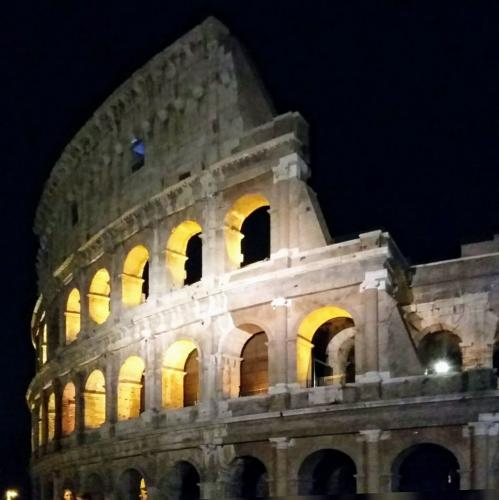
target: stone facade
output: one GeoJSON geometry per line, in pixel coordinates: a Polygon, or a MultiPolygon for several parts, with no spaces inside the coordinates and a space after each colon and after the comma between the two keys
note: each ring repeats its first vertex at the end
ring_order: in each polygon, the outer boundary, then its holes
{"type": "Polygon", "coordinates": [[[313,192],[308,188],[307,125],[297,112],[277,116],[253,69],[237,42],[219,22],[209,18],[136,72],[100,108],[66,148],[48,180],[36,215],[35,230],[41,240],[37,263],[40,296],[33,315],[32,332],[39,367],[26,395],[32,414],[32,474],[35,499],[61,499],[65,489],[93,494],[92,498],[220,498],[408,490],[428,480],[428,488],[486,489],[499,487],[499,403],[495,371],[499,299],[498,291],[499,249],[497,241],[465,247],[463,258],[410,267],[387,232],[374,231],[337,244],[329,235],[313,192]],[[268,225],[255,235],[245,224],[258,212],[268,225]],[[249,244],[260,245],[260,259],[248,259],[249,244]],[[199,237],[201,252],[196,257],[190,243],[199,237]],[[200,279],[188,265],[202,261],[200,279]],[[429,473],[420,464],[439,462],[429,473]]]}

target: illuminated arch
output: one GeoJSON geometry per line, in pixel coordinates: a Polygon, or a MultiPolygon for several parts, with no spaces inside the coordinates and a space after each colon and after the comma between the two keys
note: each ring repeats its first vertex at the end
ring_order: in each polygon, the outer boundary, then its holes
{"type": "Polygon", "coordinates": [[[97,428],[104,424],[105,420],[106,402],[105,379],[104,374],[99,370],[93,370],[90,374],[86,381],[84,395],[84,420],[86,428],[97,428]]]}
{"type": "Polygon", "coordinates": [[[91,318],[98,324],[104,323],[110,315],[110,276],[108,272],[105,268],[100,268],[95,274],[91,282],[90,288],[88,296],[89,300],[89,313],[91,318]]]}
{"type": "Polygon", "coordinates": [[[187,276],[186,267],[186,263],[188,259],[187,250],[189,240],[202,232],[202,228],[196,221],[190,220],[186,220],[173,229],[167,243],[167,250],[166,254],[167,266],[172,278],[173,284],[178,287],[183,286],[187,276]]]}
{"type": "Polygon", "coordinates": [[[47,408],[47,439],[49,443],[54,439],[55,433],[56,409],[55,400],[55,396],[54,392],[51,392],[48,399],[47,408]]]}
{"type": "Polygon", "coordinates": [[[163,407],[170,409],[180,408],[193,405],[199,398],[199,365],[197,359],[199,355],[195,344],[189,340],[179,340],[169,347],[165,353],[163,360],[162,375],[162,391],[163,407]]]}
{"type": "Polygon", "coordinates": [[[62,435],[66,436],[70,434],[74,431],[75,427],[75,386],[72,382],[68,382],[64,388],[62,396],[62,435]]]}
{"type": "Polygon", "coordinates": [[[144,272],[149,259],[149,251],[142,245],[136,245],[128,254],[124,263],[122,278],[122,302],[128,306],[135,306],[145,302],[146,298],[143,293],[143,284],[148,278],[144,272]]]}
{"type": "Polygon", "coordinates": [[[267,393],[269,384],[268,377],[268,338],[265,332],[255,325],[243,325],[238,328],[244,331],[248,334],[251,335],[242,348],[240,356],[241,360],[240,371],[239,396],[249,396],[267,393]]]}
{"type": "Polygon", "coordinates": [[[345,310],[336,306],[326,306],[317,309],[308,314],[302,321],[299,326],[297,339],[296,352],[296,358],[297,380],[301,385],[306,385],[311,376],[312,366],[312,348],[314,347],[312,340],[318,328],[328,321],[338,318],[345,318],[353,320],[352,315],[345,310]]]}
{"type": "Polygon", "coordinates": [[[232,268],[239,268],[243,261],[244,257],[241,251],[241,241],[244,237],[241,231],[242,225],[246,218],[256,210],[263,207],[270,206],[269,202],[263,195],[256,194],[247,194],[238,199],[232,206],[227,213],[225,219],[225,242],[227,255],[232,268]]]}
{"type": "Polygon", "coordinates": [[[122,366],[119,373],[118,390],[118,420],[126,420],[138,417],[144,410],[144,375],[145,365],[143,360],[137,356],[130,356],[122,366]]]}
{"type": "Polygon", "coordinates": [[[80,299],[80,293],[77,288],[73,288],[69,294],[67,299],[65,315],[66,329],[66,343],[69,343],[75,340],[81,328],[81,321],[80,314],[81,310],[80,299]]]}

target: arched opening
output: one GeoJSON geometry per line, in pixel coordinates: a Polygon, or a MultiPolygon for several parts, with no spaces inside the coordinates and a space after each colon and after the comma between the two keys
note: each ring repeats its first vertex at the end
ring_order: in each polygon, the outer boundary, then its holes
{"type": "Polygon", "coordinates": [[[200,499],[200,489],[199,485],[200,481],[200,477],[198,472],[192,464],[186,461],[181,461],[176,463],[166,476],[160,483],[159,487],[161,498],[166,498],[169,500],[196,500],[200,499]]]}
{"type": "Polygon", "coordinates": [[[241,263],[241,267],[270,258],[270,221],[269,206],[262,206],[248,215],[241,226],[241,232],[243,236],[241,242],[241,252],[244,260],[241,263]]]}
{"type": "Polygon", "coordinates": [[[92,279],[88,296],[89,300],[89,313],[92,320],[99,324],[105,323],[110,314],[110,277],[108,271],[103,268],[97,271],[92,279]]]}
{"type": "Polygon", "coordinates": [[[235,458],[229,468],[226,487],[226,497],[231,498],[266,498],[269,494],[267,472],[263,463],[254,457],[247,456],[235,458]]]}
{"type": "Polygon", "coordinates": [[[85,494],[93,500],[105,500],[105,489],[104,482],[98,474],[94,473],[88,476],[84,482],[84,486],[83,493],[82,497],[85,498],[85,494]]]}
{"type": "Polygon", "coordinates": [[[188,406],[194,406],[199,400],[199,355],[195,344],[189,340],[179,340],[169,347],[166,352],[163,359],[162,376],[162,385],[163,407],[169,409],[176,409],[188,406]]]}
{"type": "Polygon", "coordinates": [[[147,486],[144,478],[136,469],[129,469],[120,476],[117,494],[119,500],[147,500],[148,496],[147,491],[147,486]]]}
{"type": "Polygon", "coordinates": [[[126,420],[136,418],[144,411],[144,374],[145,366],[143,360],[137,356],[130,356],[122,366],[119,373],[118,392],[118,420],[126,420]]]}
{"type": "Polygon", "coordinates": [[[104,374],[99,370],[93,370],[87,379],[85,386],[84,397],[84,417],[85,427],[90,429],[97,428],[104,424],[106,415],[105,414],[106,399],[104,374]]]}
{"type": "Polygon", "coordinates": [[[55,399],[55,395],[52,391],[49,396],[47,406],[47,437],[49,443],[54,439],[55,433],[56,410],[55,399]]]}
{"type": "Polygon", "coordinates": [[[73,288],[69,294],[67,301],[65,314],[66,330],[66,342],[67,344],[75,340],[81,328],[81,321],[80,314],[81,310],[80,299],[80,294],[78,288],[73,288]]]}
{"type": "Polygon", "coordinates": [[[415,446],[401,453],[394,462],[393,468],[394,480],[393,491],[410,492],[429,492],[452,491],[459,491],[460,487],[460,482],[459,465],[457,459],[450,451],[443,447],[435,444],[427,443],[423,443],[415,446]]]}
{"type": "Polygon", "coordinates": [[[245,331],[251,335],[245,344],[241,352],[240,379],[240,396],[249,396],[267,393],[269,384],[268,375],[268,339],[266,334],[258,327],[254,325],[244,325],[238,328],[245,331]]]}
{"type": "Polygon", "coordinates": [[[299,495],[332,495],[356,493],[356,466],[352,459],[346,454],[337,450],[329,449],[323,449],[313,453],[306,458],[300,467],[298,474],[299,484],[298,491],[299,495]]]}
{"type": "Polygon", "coordinates": [[[190,220],[186,220],[173,229],[167,243],[167,253],[166,251],[167,264],[174,286],[179,287],[192,284],[200,280],[202,275],[202,243],[201,238],[202,228],[197,222],[190,220]]]}
{"type": "Polygon", "coordinates": [[[326,306],[315,310],[304,318],[299,327],[296,349],[297,373],[297,380],[302,386],[313,387],[338,383],[355,382],[354,323],[352,316],[345,310],[335,306],[326,306]]]}
{"type": "Polygon", "coordinates": [[[270,257],[270,216],[268,212],[270,205],[267,199],[259,194],[247,194],[238,199],[229,210],[225,218],[225,240],[228,259],[231,267],[235,269],[248,264],[270,257]]]}
{"type": "Polygon", "coordinates": [[[462,367],[462,358],[460,346],[460,338],[454,333],[447,331],[438,331],[433,333],[429,333],[423,337],[418,346],[418,354],[422,365],[427,373],[443,373],[456,371],[460,371],[462,367]]]}
{"type": "Polygon", "coordinates": [[[75,428],[75,409],[76,405],[75,398],[75,388],[74,384],[70,382],[71,383],[67,383],[63,391],[62,398],[62,435],[67,436],[73,432],[75,428]]]}
{"type": "Polygon", "coordinates": [[[128,306],[135,306],[145,302],[148,294],[149,268],[148,264],[149,256],[148,250],[142,245],[136,245],[128,254],[124,263],[122,278],[122,303],[128,306]]]}

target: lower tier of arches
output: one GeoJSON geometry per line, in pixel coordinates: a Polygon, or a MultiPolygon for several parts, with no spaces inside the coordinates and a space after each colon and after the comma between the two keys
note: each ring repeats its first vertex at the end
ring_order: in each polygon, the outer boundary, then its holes
{"type": "MultiPolygon", "coordinates": [[[[317,495],[337,495],[362,493],[417,492],[434,493],[498,488],[499,449],[496,437],[489,432],[496,423],[483,421],[462,425],[384,430],[368,429],[348,433],[296,437],[278,436],[238,442],[224,442],[214,434],[231,434],[231,431],[205,430],[205,434],[211,436],[210,442],[183,444],[188,433],[186,429],[179,431],[177,439],[156,437],[157,446],[145,451],[150,441],[137,439],[135,449],[131,439],[128,446],[110,440],[106,443],[94,443],[95,450],[87,446],[70,457],[61,452],[59,459],[55,457],[45,464],[43,460],[33,463],[33,499],[38,500],[51,500],[81,497],[100,500],[165,499],[178,500],[255,498],[299,496],[305,498],[317,495]]],[[[255,435],[260,432],[255,426],[255,435]]]]}

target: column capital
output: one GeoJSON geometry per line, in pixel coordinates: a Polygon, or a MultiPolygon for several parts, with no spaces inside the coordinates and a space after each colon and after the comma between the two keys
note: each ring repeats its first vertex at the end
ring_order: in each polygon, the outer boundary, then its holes
{"type": "Polygon", "coordinates": [[[365,430],[360,430],[359,432],[361,441],[370,442],[370,443],[377,442],[384,440],[390,439],[391,436],[390,431],[385,431],[381,429],[367,429],[365,430]]]}
{"type": "Polygon", "coordinates": [[[288,449],[295,446],[295,440],[294,438],[284,437],[272,437],[268,439],[270,440],[269,441],[274,448],[279,449],[288,449]]]}
{"type": "Polygon", "coordinates": [[[310,171],[308,166],[304,160],[296,153],[292,153],[279,159],[278,165],[272,168],[273,174],[273,182],[276,183],[283,180],[287,180],[295,178],[300,179],[307,179],[310,171]]]}
{"type": "Polygon", "coordinates": [[[390,288],[391,282],[389,274],[386,269],[381,269],[374,271],[369,271],[365,272],[364,281],[360,285],[360,291],[361,293],[367,290],[374,289],[382,290],[386,290],[390,288]]]}

